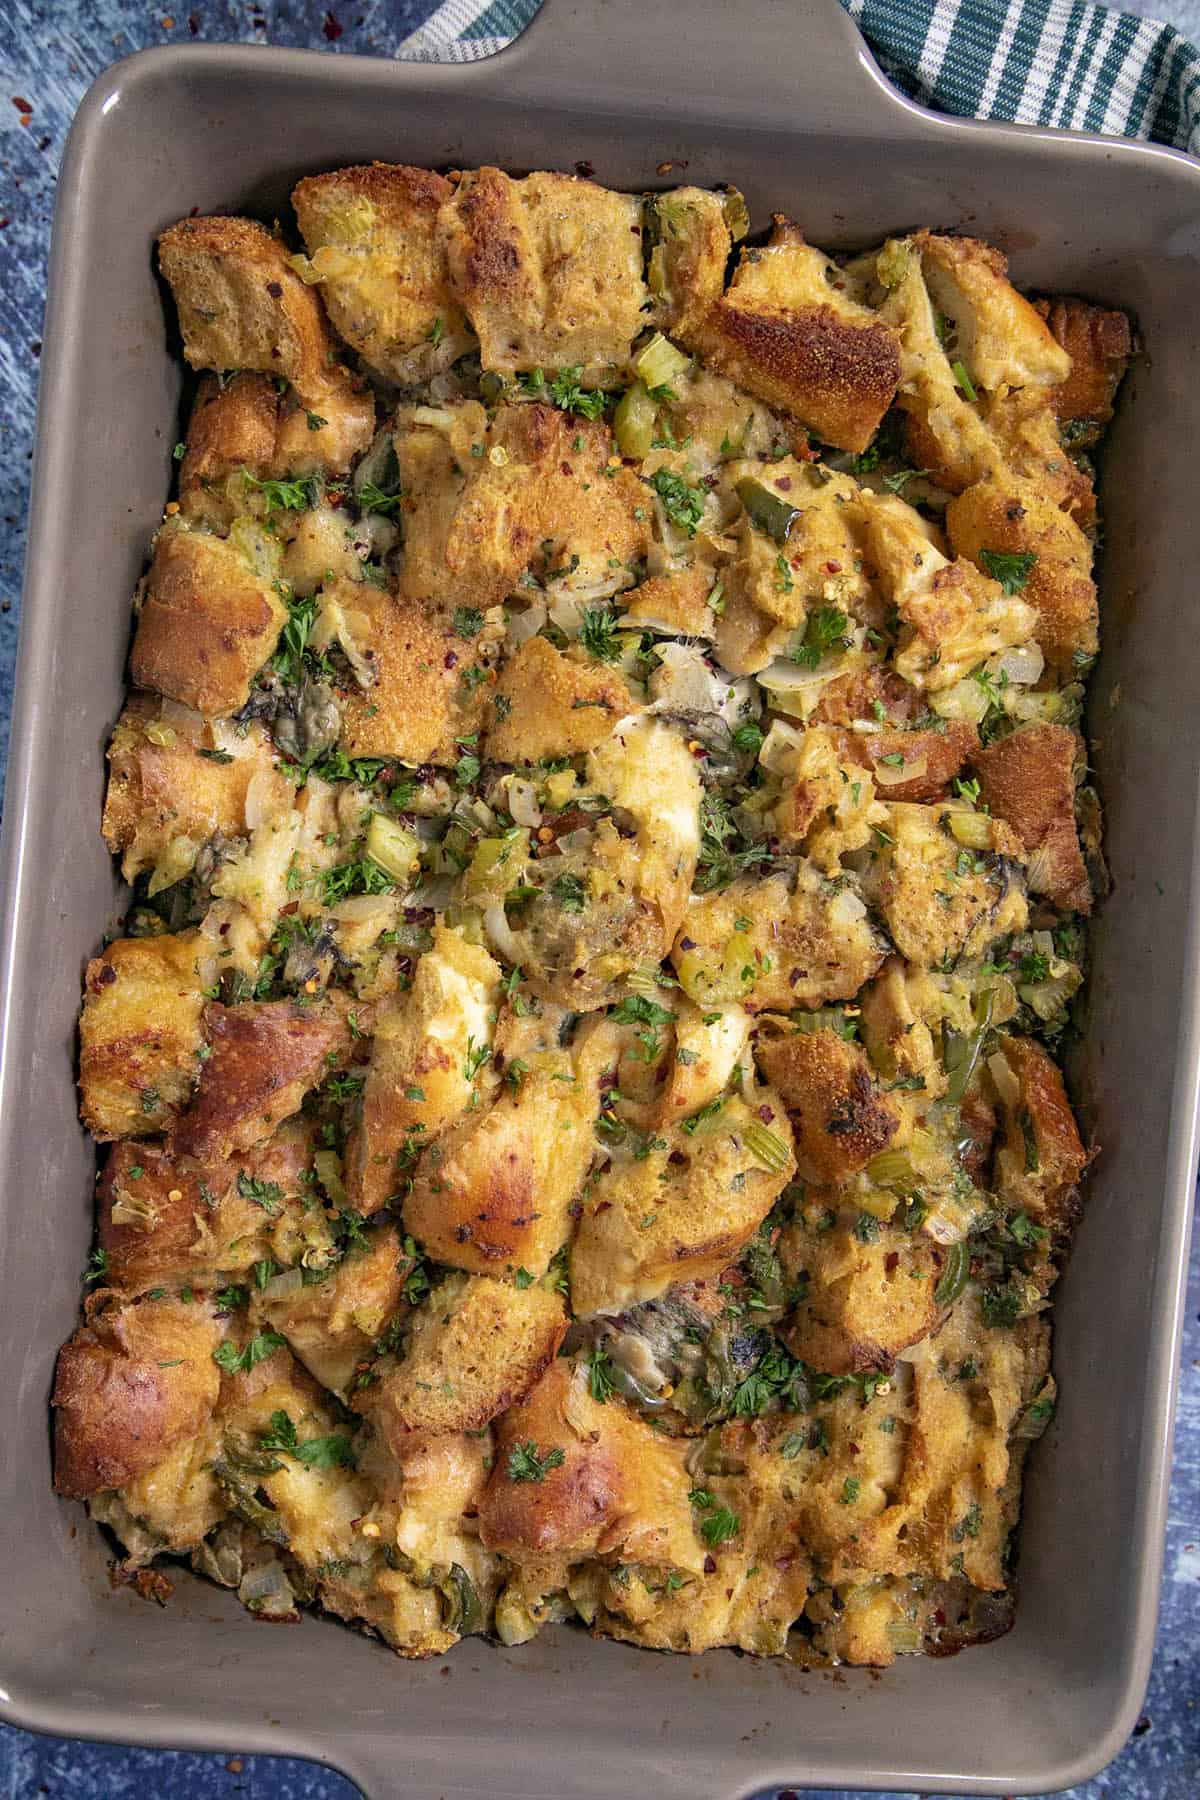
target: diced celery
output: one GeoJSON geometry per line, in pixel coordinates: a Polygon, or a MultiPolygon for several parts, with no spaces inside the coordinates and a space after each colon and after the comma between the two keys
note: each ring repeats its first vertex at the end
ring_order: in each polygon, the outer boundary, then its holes
{"type": "Polygon", "coordinates": [[[419,859],[419,841],[415,832],[383,814],[376,812],[371,815],[366,837],[366,855],[397,883],[405,884],[410,881],[419,859]]]}
{"type": "Polygon", "coordinates": [[[633,458],[641,459],[648,455],[653,445],[657,409],[644,384],[638,380],[626,391],[616,408],[613,424],[614,434],[622,455],[633,458]]]}
{"type": "Polygon", "coordinates": [[[652,338],[634,360],[635,369],[646,389],[652,389],[670,384],[688,370],[690,358],[661,333],[655,332],[652,338]]]}

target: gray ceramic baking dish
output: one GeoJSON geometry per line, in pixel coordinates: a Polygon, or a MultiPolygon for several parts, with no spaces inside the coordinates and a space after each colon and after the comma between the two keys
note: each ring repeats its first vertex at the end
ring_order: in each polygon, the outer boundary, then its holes
{"type": "Polygon", "coordinates": [[[73,129],[59,186],[3,856],[0,1282],[0,1436],[6,1460],[0,1682],[4,1715],[31,1728],[159,1745],[285,1751],[331,1762],[378,1795],[598,1800],[633,1791],[679,1800],[806,1783],[1006,1794],[1056,1789],[1088,1778],[1116,1753],[1139,1711],[1154,1636],[1195,1143],[1197,1087],[1197,832],[1200,654],[1192,560],[1199,345],[1200,166],[1162,149],[933,118],[887,87],[833,0],[693,0],[687,11],[630,0],[550,0],[525,37],[493,62],[443,68],[247,48],[158,49],[115,66],[91,89],[73,129]],[[51,1494],[46,1405],[55,1349],[73,1323],[91,1228],[93,1152],[77,1125],[73,1066],[80,971],[122,898],[98,832],[105,741],[122,696],[130,596],[169,483],[181,381],[150,256],[155,231],[194,208],[227,207],[273,217],[300,173],[376,157],[436,165],[589,166],[604,183],[635,189],[672,180],[737,183],[758,222],[785,209],[822,245],[855,247],[919,222],[970,229],[1007,248],[1017,279],[1132,308],[1150,351],[1127,381],[1105,479],[1104,647],[1090,714],[1115,887],[1096,925],[1090,1035],[1075,1073],[1088,1127],[1103,1149],[1056,1315],[1061,1409],[1028,1474],[1017,1627],[1003,1640],[948,1661],[906,1659],[888,1673],[823,1676],[716,1652],[693,1664],[556,1629],[516,1652],[469,1640],[446,1663],[410,1664],[329,1622],[267,1632],[221,1591],[183,1575],[165,1611],[109,1587],[102,1534],[51,1494]]]}

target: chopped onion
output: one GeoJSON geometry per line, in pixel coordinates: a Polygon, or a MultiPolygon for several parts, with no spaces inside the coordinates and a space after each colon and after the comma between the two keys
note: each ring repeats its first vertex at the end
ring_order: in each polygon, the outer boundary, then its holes
{"type": "Polygon", "coordinates": [[[507,791],[508,808],[511,816],[516,823],[529,828],[535,828],[541,824],[544,814],[537,801],[537,792],[535,784],[522,778],[513,776],[508,782],[507,791]]]}
{"type": "Polygon", "coordinates": [[[982,685],[969,677],[964,678],[952,686],[930,694],[928,698],[930,706],[941,718],[979,724],[988,710],[989,698],[982,685]]]}
{"type": "Polygon", "coordinates": [[[247,786],[245,805],[245,817],[248,830],[253,832],[280,809],[279,778],[271,767],[256,769],[247,786]]]}
{"type": "Polygon", "coordinates": [[[923,776],[927,772],[928,760],[926,754],[922,753],[898,766],[883,760],[875,761],[873,771],[875,781],[881,788],[896,786],[923,776]]]}
{"type": "Polygon", "coordinates": [[[412,414],[412,424],[429,427],[449,433],[454,428],[456,421],[455,413],[448,408],[437,408],[426,406],[416,406],[412,414]]]}
{"type": "Polygon", "coordinates": [[[486,908],[483,913],[483,923],[485,934],[508,962],[515,965],[521,962],[522,952],[509,924],[503,903],[498,903],[486,908]]]}
{"type": "Polygon", "coordinates": [[[590,827],[584,826],[565,834],[557,840],[557,850],[565,856],[588,848],[592,841],[592,832],[590,827]]]}
{"type": "Polygon", "coordinates": [[[1001,1051],[997,1051],[987,1058],[987,1067],[1002,1103],[1009,1107],[1017,1107],[1020,1097],[1020,1084],[1007,1059],[1001,1051]]]}
{"type": "Polygon", "coordinates": [[[999,682],[1006,677],[1009,684],[1031,687],[1041,676],[1045,666],[1043,653],[1035,641],[1030,643],[1005,650],[991,657],[986,664],[986,672],[999,682]]]}
{"type": "Polygon", "coordinates": [[[867,908],[861,897],[850,889],[844,889],[835,896],[831,903],[829,913],[830,920],[835,926],[846,928],[858,923],[867,915],[867,908]]]}
{"type": "Polygon", "coordinates": [[[278,1273],[271,1277],[262,1291],[263,1299],[266,1304],[274,1304],[291,1299],[303,1289],[303,1276],[301,1268],[295,1267],[278,1273]]]}
{"type": "Polygon", "coordinates": [[[507,620],[506,635],[509,644],[514,647],[518,646],[536,635],[546,623],[548,614],[545,598],[537,598],[521,611],[510,613],[507,620]]]}
{"type": "Polygon", "coordinates": [[[759,751],[758,762],[771,773],[781,775],[790,773],[795,767],[804,739],[804,731],[779,719],[773,722],[759,751]]]}

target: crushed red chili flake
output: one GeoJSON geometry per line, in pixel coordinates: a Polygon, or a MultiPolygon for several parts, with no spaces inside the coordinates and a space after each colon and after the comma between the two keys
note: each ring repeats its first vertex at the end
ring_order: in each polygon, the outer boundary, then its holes
{"type": "Polygon", "coordinates": [[[12,102],[19,114],[26,118],[32,114],[33,108],[31,104],[21,96],[12,96],[12,102]]]}
{"type": "Polygon", "coordinates": [[[757,1109],[759,1118],[764,1124],[768,1124],[774,1119],[774,1113],[772,1108],[765,1103],[757,1109]]]}
{"type": "Polygon", "coordinates": [[[829,559],[823,565],[824,570],[831,574],[841,573],[842,569],[842,565],[840,561],[829,559]]]}
{"type": "Polygon", "coordinates": [[[266,290],[271,297],[277,299],[282,297],[283,290],[281,284],[277,281],[272,280],[266,283],[266,290]]]}
{"type": "Polygon", "coordinates": [[[792,484],[792,477],[784,475],[776,478],[775,485],[778,490],[786,492],[790,491],[792,484]]]}
{"type": "Polygon", "coordinates": [[[704,1573],[709,1574],[716,1572],[717,1564],[714,1558],[710,1555],[706,1555],[704,1565],[704,1573]]]}
{"type": "Polygon", "coordinates": [[[447,669],[452,669],[456,667],[459,659],[457,653],[451,651],[446,653],[444,660],[444,667],[447,669]]]}

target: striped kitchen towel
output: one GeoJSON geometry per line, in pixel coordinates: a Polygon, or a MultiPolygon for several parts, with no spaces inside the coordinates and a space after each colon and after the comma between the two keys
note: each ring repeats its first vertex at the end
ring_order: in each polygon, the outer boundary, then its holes
{"type": "MultiPolygon", "coordinates": [[[[842,0],[888,76],[909,96],[948,113],[1148,139],[1200,154],[1200,53],[1173,28],[1082,0],[842,0]]],[[[419,60],[466,61],[490,55],[512,40],[537,12],[538,0],[447,0],[399,46],[398,56],[419,60]]]]}

